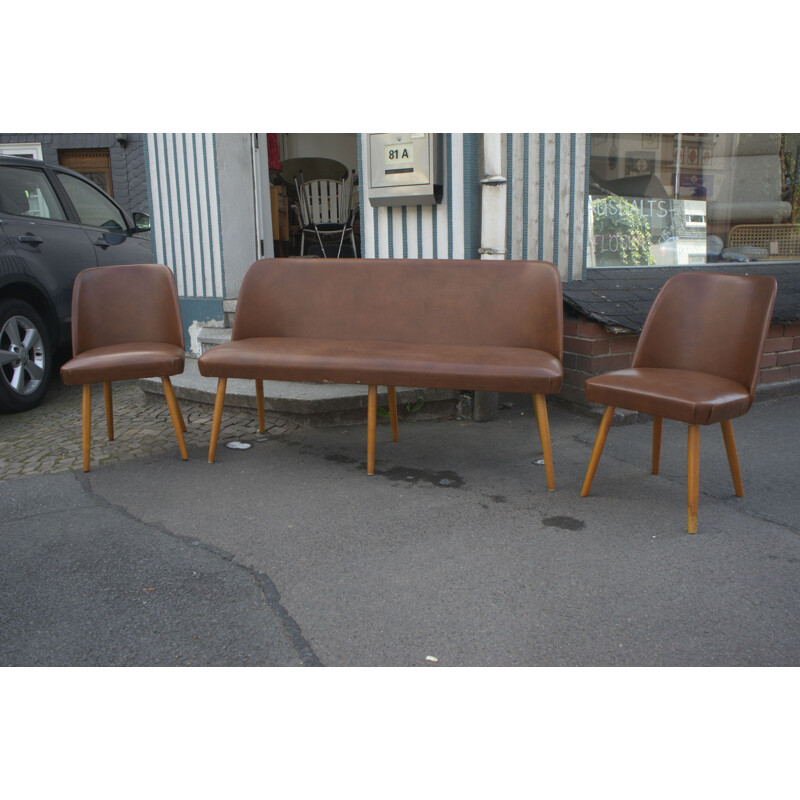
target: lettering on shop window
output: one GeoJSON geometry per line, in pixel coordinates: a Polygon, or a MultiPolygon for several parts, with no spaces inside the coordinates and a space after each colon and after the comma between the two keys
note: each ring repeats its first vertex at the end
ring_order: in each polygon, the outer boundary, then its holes
{"type": "Polygon", "coordinates": [[[593,212],[596,216],[614,216],[629,212],[633,205],[644,217],[668,218],[671,214],[670,201],[662,199],[609,197],[607,198],[592,198],[593,212]]]}
{"type": "Polygon", "coordinates": [[[590,266],[652,266],[678,264],[703,263],[706,257],[706,204],[704,200],[645,197],[591,196],[590,200],[590,212],[588,236],[590,266]]]}

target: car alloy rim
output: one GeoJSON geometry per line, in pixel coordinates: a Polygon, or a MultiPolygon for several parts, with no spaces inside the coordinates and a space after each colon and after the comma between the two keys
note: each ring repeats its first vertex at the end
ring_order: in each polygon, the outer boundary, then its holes
{"type": "Polygon", "coordinates": [[[33,394],[40,385],[44,376],[45,358],[44,346],[39,332],[30,320],[23,316],[16,315],[8,319],[0,332],[0,374],[13,391],[21,395],[33,394]]]}

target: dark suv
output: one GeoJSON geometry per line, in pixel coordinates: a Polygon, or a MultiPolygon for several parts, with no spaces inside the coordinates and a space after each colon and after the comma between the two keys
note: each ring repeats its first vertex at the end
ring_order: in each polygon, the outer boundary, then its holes
{"type": "Polygon", "coordinates": [[[0,412],[17,412],[33,408],[41,402],[54,368],[54,352],[70,343],[72,289],[76,275],[84,269],[96,266],[153,262],[149,215],[135,212],[132,218],[94,184],[76,172],[28,158],[0,155],[0,412]]]}

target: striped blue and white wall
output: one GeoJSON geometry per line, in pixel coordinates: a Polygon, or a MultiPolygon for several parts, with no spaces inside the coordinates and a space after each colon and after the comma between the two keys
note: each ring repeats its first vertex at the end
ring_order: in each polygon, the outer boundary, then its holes
{"type": "Polygon", "coordinates": [[[176,277],[188,349],[199,353],[198,337],[203,328],[224,326],[223,300],[237,298],[241,282],[247,270],[256,258],[273,256],[270,202],[268,154],[264,135],[245,133],[205,134],[201,133],[161,133],[146,135],[146,159],[152,223],[151,236],[155,260],[170,266],[176,277]]]}
{"type": "Polygon", "coordinates": [[[147,134],[146,143],[149,191],[153,224],[152,237],[155,261],[168,265],[175,274],[179,293],[182,297],[223,298],[223,261],[215,135],[199,133],[169,133],[165,134],[147,134]]]}
{"type": "Polygon", "coordinates": [[[564,280],[581,279],[585,265],[585,234],[587,223],[587,193],[589,136],[585,134],[553,133],[516,133],[506,135],[507,163],[507,258],[551,261],[557,266],[564,280]]]}
{"type": "MultiPolygon", "coordinates": [[[[511,133],[505,135],[507,192],[506,259],[546,260],[556,264],[564,280],[581,279],[585,266],[586,197],[589,138],[587,134],[555,133],[511,133]]],[[[440,258],[449,259],[478,258],[480,243],[480,156],[481,134],[444,134],[444,195],[441,203],[433,206],[373,207],[364,196],[362,180],[361,213],[362,255],[367,258],[440,258]]],[[[368,135],[362,133],[359,137],[359,173],[366,175],[365,155],[368,135]]]]}

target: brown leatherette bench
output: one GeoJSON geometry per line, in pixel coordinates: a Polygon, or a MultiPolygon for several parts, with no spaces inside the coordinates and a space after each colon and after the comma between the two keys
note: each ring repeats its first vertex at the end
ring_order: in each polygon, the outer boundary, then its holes
{"type": "Polygon", "coordinates": [[[563,313],[560,275],[551,263],[514,261],[284,258],[259,260],[250,267],[241,285],[231,341],[212,348],[198,359],[201,375],[219,378],[208,461],[214,462],[228,378],[255,379],[260,430],[264,429],[263,380],[364,384],[368,386],[368,474],[374,474],[378,384],[388,388],[393,437],[397,441],[396,386],[532,393],[544,456],[549,490],[555,489],[545,394],[559,392],[562,382],[563,313]]]}

